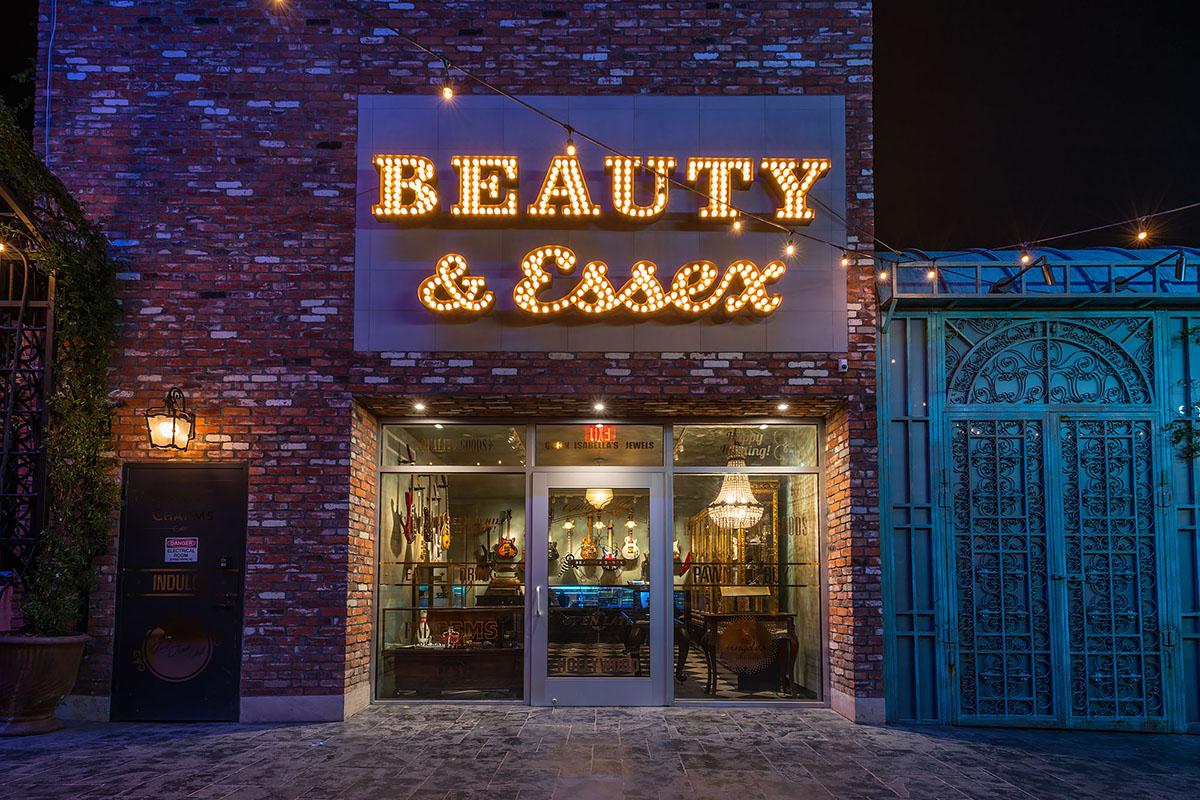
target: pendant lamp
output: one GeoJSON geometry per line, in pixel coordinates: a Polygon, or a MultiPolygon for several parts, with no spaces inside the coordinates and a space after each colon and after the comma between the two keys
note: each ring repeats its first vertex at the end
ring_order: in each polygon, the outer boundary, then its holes
{"type": "Polygon", "coordinates": [[[607,506],[613,499],[613,491],[609,488],[591,488],[586,490],[585,497],[588,503],[593,506],[596,510],[601,510],[607,506]]]}

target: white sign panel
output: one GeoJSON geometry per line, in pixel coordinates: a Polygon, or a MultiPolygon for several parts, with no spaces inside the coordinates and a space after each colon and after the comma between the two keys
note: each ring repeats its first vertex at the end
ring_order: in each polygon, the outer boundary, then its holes
{"type": "Polygon", "coordinates": [[[164,561],[168,563],[198,562],[198,537],[167,537],[165,541],[165,550],[164,561]]]}

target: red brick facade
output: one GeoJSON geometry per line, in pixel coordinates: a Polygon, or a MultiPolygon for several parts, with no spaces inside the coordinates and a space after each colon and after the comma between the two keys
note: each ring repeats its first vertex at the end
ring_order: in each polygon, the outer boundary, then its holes
{"type": "MultiPolygon", "coordinates": [[[[595,394],[608,398],[612,417],[773,413],[778,398],[791,402],[790,414],[827,418],[831,680],[834,706],[851,714],[856,700],[883,701],[875,440],[875,311],[870,258],[859,258],[846,272],[851,316],[848,353],[497,354],[355,353],[352,346],[356,116],[358,94],[435,91],[442,72],[387,32],[326,2],[292,0],[281,14],[260,0],[102,3],[59,0],[50,77],[41,74],[37,118],[44,121],[50,82],[49,164],[105,228],[128,265],[120,280],[125,320],[112,368],[115,450],[119,462],[167,458],[147,449],[141,412],[172,385],[182,386],[198,416],[198,438],[183,459],[246,462],[251,466],[242,697],[337,696],[364,692],[369,670],[376,416],[406,412],[417,395],[441,416],[579,413],[595,394]]],[[[873,221],[870,2],[544,2],[364,3],[408,34],[517,93],[837,94],[846,96],[849,242],[866,250],[873,221]]],[[[93,646],[77,693],[102,696],[109,692],[116,555],[107,557],[92,603],[93,646]]],[[[40,63],[48,59],[49,17],[42,14],[40,63]]]]}

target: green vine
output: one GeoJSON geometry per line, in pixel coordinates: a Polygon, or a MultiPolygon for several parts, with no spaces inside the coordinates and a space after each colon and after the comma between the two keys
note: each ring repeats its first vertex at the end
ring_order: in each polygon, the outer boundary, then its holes
{"type": "Polygon", "coordinates": [[[34,153],[11,111],[0,103],[0,179],[26,208],[36,230],[32,235],[19,222],[0,222],[0,238],[29,244],[26,251],[37,270],[55,277],[53,387],[48,401],[49,421],[45,435],[48,514],[32,558],[17,564],[23,591],[22,609],[27,630],[48,636],[78,631],[87,595],[95,578],[95,560],[105,552],[118,496],[117,484],[108,458],[111,418],[107,397],[109,357],[116,333],[119,310],[115,292],[116,265],[105,238],[57,179],[34,153]]]}
{"type": "Polygon", "coordinates": [[[1167,434],[1178,458],[1185,461],[1200,459],[1200,429],[1190,420],[1182,419],[1171,422],[1167,427],[1167,434]]]}

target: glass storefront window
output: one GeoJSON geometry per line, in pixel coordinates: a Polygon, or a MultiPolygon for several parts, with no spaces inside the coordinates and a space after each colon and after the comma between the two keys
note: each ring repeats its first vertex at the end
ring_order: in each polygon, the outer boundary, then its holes
{"type": "Polygon", "coordinates": [[[552,677],[620,677],[649,675],[651,643],[648,636],[650,622],[649,529],[649,492],[644,489],[551,489],[548,501],[550,512],[549,530],[548,675],[552,677]]]}
{"type": "Polygon", "coordinates": [[[525,474],[429,473],[385,473],[381,477],[378,643],[376,661],[376,696],[382,699],[521,699],[524,687],[524,614],[525,474]]]}
{"type": "Polygon", "coordinates": [[[733,442],[743,448],[745,464],[752,467],[780,467],[813,468],[818,464],[818,433],[816,425],[679,425],[674,427],[674,465],[682,467],[724,467],[727,463],[726,449],[733,442]]]}
{"type": "Polygon", "coordinates": [[[609,424],[470,425],[424,423],[384,425],[381,449],[378,590],[375,669],[377,699],[523,699],[529,679],[537,698],[537,680],[608,678],[642,679],[650,674],[651,653],[672,661],[674,696],[682,700],[824,699],[825,666],[823,655],[820,440],[814,424],[681,424],[673,428],[674,453],[666,462],[662,426],[609,424]],[[526,587],[527,504],[547,503],[548,527],[534,526],[546,541],[547,579],[539,588],[526,587]],[[621,468],[663,475],[673,511],[651,515],[651,489],[603,480],[621,468]],[[673,555],[672,586],[650,586],[651,553],[669,544],[650,532],[665,530],[673,555]],[[672,618],[673,641],[650,636],[651,596],[656,590],[672,618]],[[527,677],[526,626],[530,619],[539,662],[527,677]],[[538,477],[539,467],[571,467],[572,480],[555,484],[555,468],[538,477]],[[606,467],[594,483],[581,477],[593,467],[606,467]],[[544,615],[545,640],[542,635],[534,614],[544,615]],[[545,494],[526,498],[528,485],[545,494]],[[528,598],[543,598],[538,613],[528,598]]]}
{"type": "Polygon", "coordinates": [[[537,450],[535,461],[538,466],[663,466],[662,442],[664,430],[659,425],[616,425],[600,423],[569,425],[539,425],[536,429],[537,450]]]}
{"type": "Polygon", "coordinates": [[[526,463],[525,426],[477,425],[443,425],[433,424],[385,426],[382,446],[383,466],[493,466],[521,467],[526,463]]]}
{"type": "Polygon", "coordinates": [[[749,474],[733,471],[720,474],[677,474],[674,478],[674,569],[676,594],[682,596],[682,610],[677,612],[675,635],[677,664],[676,698],[747,700],[785,698],[820,699],[822,694],[818,474],[749,474]]]}

